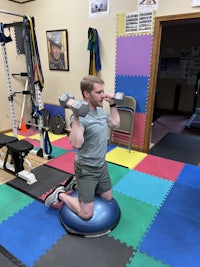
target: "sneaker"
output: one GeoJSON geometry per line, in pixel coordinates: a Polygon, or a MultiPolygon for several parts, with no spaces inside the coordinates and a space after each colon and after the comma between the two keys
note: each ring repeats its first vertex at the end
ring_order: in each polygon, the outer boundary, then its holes
{"type": "Polygon", "coordinates": [[[65,193],[65,191],[64,186],[60,186],[56,187],[46,198],[45,201],[45,206],[47,207],[51,207],[54,203],[59,201],[59,197],[58,199],[59,193],[65,193]]]}
{"type": "Polygon", "coordinates": [[[73,178],[71,182],[65,187],[65,191],[73,191],[77,189],[77,182],[76,178],[73,178]]]}
{"type": "Polygon", "coordinates": [[[77,182],[76,177],[74,177],[68,180],[67,181],[63,186],[64,186],[66,192],[69,191],[74,191],[75,190],[77,186],[77,182]]]}

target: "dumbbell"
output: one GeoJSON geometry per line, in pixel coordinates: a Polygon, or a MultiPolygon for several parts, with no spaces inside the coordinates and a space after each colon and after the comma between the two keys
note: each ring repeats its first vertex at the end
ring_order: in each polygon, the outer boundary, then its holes
{"type": "Polygon", "coordinates": [[[75,100],[74,96],[71,95],[66,93],[64,93],[60,96],[59,101],[60,105],[64,108],[68,108],[72,110],[74,115],[82,117],[84,117],[88,114],[89,110],[89,106],[87,102],[83,100],[75,100]]]}
{"type": "Polygon", "coordinates": [[[117,92],[116,94],[115,92],[114,99],[114,103],[117,105],[121,105],[123,103],[124,97],[124,93],[122,92],[117,92]]]}

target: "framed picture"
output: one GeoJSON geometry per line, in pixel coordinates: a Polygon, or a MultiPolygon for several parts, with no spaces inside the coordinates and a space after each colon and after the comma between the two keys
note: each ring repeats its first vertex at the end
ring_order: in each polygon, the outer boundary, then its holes
{"type": "Polygon", "coordinates": [[[110,0],[89,0],[89,17],[97,17],[102,16],[109,15],[110,5],[110,0]]]}
{"type": "Polygon", "coordinates": [[[56,30],[52,31],[46,31],[47,42],[48,56],[49,65],[49,69],[52,70],[69,71],[69,66],[68,47],[68,35],[67,30],[56,30]]]}

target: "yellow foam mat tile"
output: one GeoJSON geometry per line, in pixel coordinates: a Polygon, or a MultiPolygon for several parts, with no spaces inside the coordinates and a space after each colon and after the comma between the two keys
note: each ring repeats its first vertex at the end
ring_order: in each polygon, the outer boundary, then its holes
{"type": "Polygon", "coordinates": [[[17,136],[19,141],[20,140],[27,138],[26,136],[19,135],[17,136]]]}
{"type": "Polygon", "coordinates": [[[32,139],[40,141],[40,135],[38,134],[36,134],[28,137],[31,139],[32,139]]]}
{"type": "Polygon", "coordinates": [[[5,135],[10,136],[14,136],[13,133],[14,132],[8,132],[6,133],[5,134],[5,135]]]}
{"type": "Polygon", "coordinates": [[[49,134],[49,138],[51,142],[55,141],[67,136],[66,134],[54,134],[50,132],[47,134],[49,134]]]}
{"type": "Polygon", "coordinates": [[[132,169],[142,161],[147,155],[148,154],[132,150],[130,152],[129,150],[124,148],[117,147],[115,148],[106,154],[106,160],[109,162],[120,165],[126,167],[127,167],[130,169],[132,169]]]}
{"type": "Polygon", "coordinates": [[[126,34],[125,31],[125,27],[126,21],[125,23],[126,18],[126,14],[118,14],[117,17],[117,36],[124,36],[126,34]]]}

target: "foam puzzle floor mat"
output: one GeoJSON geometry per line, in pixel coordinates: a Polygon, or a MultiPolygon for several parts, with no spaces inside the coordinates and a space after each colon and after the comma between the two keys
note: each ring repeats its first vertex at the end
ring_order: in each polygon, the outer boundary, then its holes
{"type": "Polygon", "coordinates": [[[200,191],[181,184],[175,184],[161,209],[139,247],[140,251],[157,259],[162,259],[163,262],[169,264],[174,267],[193,266],[198,266],[197,262],[199,262],[200,258],[199,252],[200,250],[200,245],[199,241],[200,237],[200,231],[199,227],[200,215],[198,202],[200,197],[200,191]]]}
{"type": "Polygon", "coordinates": [[[75,152],[71,151],[68,152],[58,157],[49,161],[50,162],[45,163],[46,166],[48,166],[64,171],[69,173],[74,174],[74,166],[75,156],[75,152]]]}
{"type": "Polygon", "coordinates": [[[1,266],[8,267],[17,267],[15,266],[27,267],[15,257],[8,251],[3,247],[0,244],[0,260],[1,266]]]}
{"type": "Polygon", "coordinates": [[[185,134],[180,134],[168,132],[162,139],[149,150],[148,154],[156,155],[157,156],[170,159],[181,162],[190,164],[197,165],[200,163],[200,136],[196,136],[185,134]]]}
{"type": "Polygon", "coordinates": [[[30,185],[26,183],[26,181],[20,178],[16,178],[7,183],[9,185],[38,200],[43,201],[48,193],[56,186],[68,180],[72,175],[63,171],[44,165],[42,165],[32,170],[32,172],[35,176],[37,180],[35,183],[30,185]]]}
{"type": "MultiPolygon", "coordinates": [[[[68,260],[73,262],[71,266],[77,266],[80,262],[77,255],[78,251],[82,263],[85,261],[86,266],[94,266],[95,256],[98,261],[97,266],[106,266],[104,262],[108,262],[112,266],[143,267],[145,263],[151,264],[148,266],[162,267],[166,266],[179,267],[197,266],[200,260],[200,256],[198,252],[200,248],[198,241],[200,237],[199,223],[199,208],[197,204],[200,197],[199,183],[200,177],[198,176],[199,167],[187,164],[184,165],[180,172],[177,172],[177,177],[171,180],[167,178],[162,178],[113,164],[109,162],[109,170],[113,186],[113,196],[118,201],[121,211],[121,218],[117,227],[107,236],[95,239],[95,242],[89,239],[74,236],[65,232],[59,221],[58,211],[50,209],[46,209],[42,203],[36,201],[25,195],[28,201],[13,210],[13,214],[9,214],[1,221],[0,228],[0,241],[2,245],[23,263],[27,266],[43,266],[47,264],[51,266],[57,262],[63,267],[68,260]],[[32,245],[22,247],[21,242],[22,239],[29,243],[33,239],[39,243],[39,247],[37,251],[28,256],[21,255],[20,251],[32,250],[32,245]],[[190,180],[186,178],[191,171],[191,176],[197,169],[197,175],[190,180]],[[90,255],[91,248],[95,248],[94,257],[90,255]],[[10,243],[8,237],[12,235],[15,241],[10,243]],[[19,245],[20,249],[16,247],[16,241],[19,240],[19,245]],[[120,261],[116,252],[123,256],[120,261]],[[17,226],[18,232],[13,230],[17,226]],[[187,251],[183,256],[182,251],[187,251]],[[85,255],[88,255],[85,260],[83,259],[85,255]],[[24,223],[20,223],[22,219],[24,223]]],[[[16,190],[5,185],[3,187],[5,192],[1,196],[5,195],[7,189],[12,190],[16,190]]],[[[23,194],[18,191],[18,195],[23,194]]],[[[38,246],[35,242],[33,246],[38,246]]],[[[11,192],[7,195],[12,195],[11,192]]]]}
{"type": "MultiPolygon", "coordinates": [[[[31,201],[22,208],[18,207],[12,215],[4,218],[0,225],[0,241],[3,247],[7,250],[26,266],[66,266],[66,262],[71,262],[69,266],[106,266],[107,262],[111,267],[116,265],[123,266],[129,261],[129,258],[133,256],[133,248],[123,243],[108,236],[104,236],[100,238],[84,238],[77,236],[68,234],[62,226],[59,220],[59,211],[54,209],[48,209],[40,202],[27,197],[31,201]]],[[[3,190],[9,190],[9,186],[5,185],[3,190]]],[[[19,192],[19,194],[24,195],[23,193],[19,192]]]]}
{"type": "Polygon", "coordinates": [[[131,150],[130,152],[129,150],[124,148],[116,147],[107,153],[106,158],[107,161],[113,163],[126,167],[131,169],[132,168],[138,164],[142,159],[146,157],[146,154],[144,153],[139,152],[131,150]]]}
{"type": "Polygon", "coordinates": [[[41,257],[40,261],[35,263],[34,267],[40,267],[47,266],[51,267],[60,266],[67,266],[74,267],[81,266],[94,267],[92,266],[102,267],[107,266],[112,267],[121,266],[125,266],[133,254],[133,248],[129,247],[122,243],[108,236],[104,236],[100,238],[94,238],[90,239],[74,236],[68,235],[64,235],[53,247],[53,249],[49,250],[46,254],[41,257]]]}
{"type": "Polygon", "coordinates": [[[171,159],[158,157],[158,156],[129,150],[124,148],[109,145],[106,158],[113,188],[113,196],[117,201],[121,210],[121,218],[117,227],[107,235],[102,237],[89,239],[84,238],[67,233],[61,224],[59,218],[59,210],[47,209],[43,203],[45,197],[57,184],[62,183],[74,174],[73,164],[76,152],[72,150],[67,142],[63,145],[58,138],[54,138],[55,158],[33,170],[39,182],[28,186],[24,180],[17,178],[11,181],[13,184],[0,185],[0,242],[1,246],[0,253],[0,262],[5,263],[5,267],[22,266],[30,267],[57,266],[63,267],[70,266],[105,267],[198,267],[200,260],[200,247],[199,243],[200,235],[199,218],[200,210],[199,206],[200,192],[200,167],[171,159]]]}

